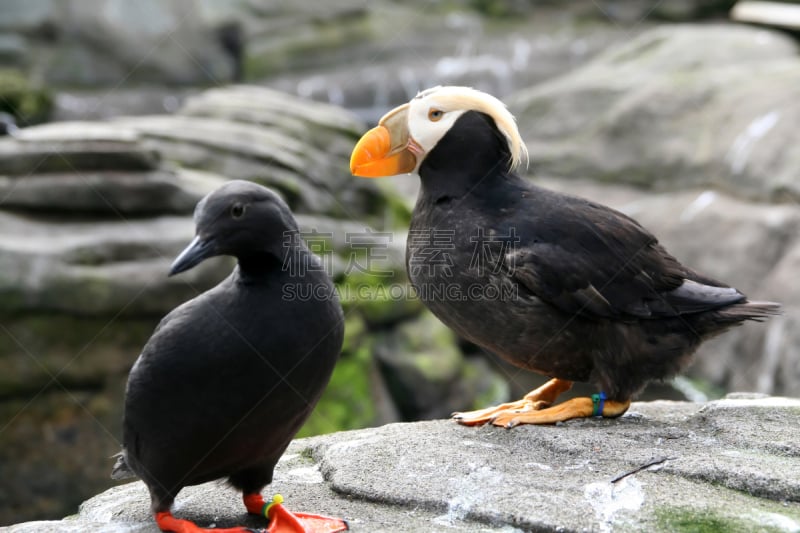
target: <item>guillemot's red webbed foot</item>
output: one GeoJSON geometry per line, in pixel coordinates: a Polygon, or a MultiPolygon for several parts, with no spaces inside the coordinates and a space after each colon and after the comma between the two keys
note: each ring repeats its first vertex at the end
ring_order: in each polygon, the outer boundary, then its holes
{"type": "Polygon", "coordinates": [[[169,511],[155,513],[156,523],[161,530],[176,533],[338,533],[349,529],[345,520],[307,513],[293,513],[289,511],[282,505],[283,499],[278,493],[270,502],[266,502],[260,494],[243,494],[243,500],[249,513],[266,517],[269,521],[268,527],[262,528],[237,527],[231,528],[203,528],[188,520],[175,518],[169,511]]]}
{"type": "Polygon", "coordinates": [[[282,495],[276,494],[271,501],[267,503],[260,494],[243,494],[243,500],[249,513],[266,517],[270,521],[269,526],[265,531],[269,533],[335,533],[349,530],[347,522],[341,519],[306,513],[294,513],[289,511],[282,505],[283,499],[282,495]]]}
{"type": "Polygon", "coordinates": [[[155,514],[155,520],[159,528],[163,531],[167,531],[175,533],[266,533],[268,529],[256,529],[243,527],[225,528],[203,528],[188,520],[175,518],[169,511],[161,512],[155,514]]]}

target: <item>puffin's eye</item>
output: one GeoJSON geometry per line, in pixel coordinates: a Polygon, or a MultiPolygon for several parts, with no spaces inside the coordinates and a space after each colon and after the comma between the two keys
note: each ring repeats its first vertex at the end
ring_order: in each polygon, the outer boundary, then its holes
{"type": "Polygon", "coordinates": [[[231,215],[233,218],[237,218],[237,219],[242,217],[245,211],[245,207],[243,204],[239,203],[235,203],[231,208],[231,215]]]}
{"type": "Polygon", "coordinates": [[[428,119],[431,121],[435,122],[439,120],[443,117],[444,113],[444,111],[435,108],[431,108],[428,113],[428,119]]]}

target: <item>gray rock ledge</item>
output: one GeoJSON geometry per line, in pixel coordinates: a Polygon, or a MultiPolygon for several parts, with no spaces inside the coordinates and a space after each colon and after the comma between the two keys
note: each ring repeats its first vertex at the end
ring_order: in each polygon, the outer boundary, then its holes
{"type": "MultiPolygon", "coordinates": [[[[400,424],[296,440],[277,467],[274,483],[268,490],[282,492],[290,509],[324,513],[346,517],[354,532],[609,531],[696,531],[701,525],[715,531],[800,531],[800,400],[740,394],[705,404],[663,401],[633,404],[629,412],[618,420],[577,420],[556,426],[524,427],[507,430],[491,427],[467,428],[445,420],[400,424]]],[[[31,522],[0,529],[9,533],[102,531],[113,532],[158,531],[148,512],[147,491],[139,481],[115,487],[85,502],[77,515],[59,521],[31,522]]],[[[227,527],[240,523],[263,527],[263,520],[245,516],[238,494],[219,482],[186,489],[178,496],[175,513],[205,526],[227,527]]]]}

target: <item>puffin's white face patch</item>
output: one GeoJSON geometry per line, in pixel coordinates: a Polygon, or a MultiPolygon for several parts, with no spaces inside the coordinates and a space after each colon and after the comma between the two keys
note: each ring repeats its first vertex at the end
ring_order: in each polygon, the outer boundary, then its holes
{"type": "MultiPolygon", "coordinates": [[[[451,128],[458,118],[467,111],[463,109],[454,109],[441,99],[437,99],[433,94],[427,97],[415,98],[410,102],[408,118],[408,129],[410,136],[419,146],[425,154],[429,153],[451,128]]],[[[420,163],[423,158],[418,158],[420,163]]]]}
{"type": "MultiPolygon", "coordinates": [[[[429,153],[444,136],[462,114],[470,110],[482,112],[492,117],[501,133],[506,137],[511,155],[511,167],[515,168],[527,161],[527,150],[521,138],[513,117],[502,102],[488,94],[466,87],[446,86],[448,87],[435,87],[421,92],[409,103],[408,122],[408,130],[411,138],[417,143],[424,153],[429,153]]],[[[417,171],[424,156],[418,158],[417,171]]]]}

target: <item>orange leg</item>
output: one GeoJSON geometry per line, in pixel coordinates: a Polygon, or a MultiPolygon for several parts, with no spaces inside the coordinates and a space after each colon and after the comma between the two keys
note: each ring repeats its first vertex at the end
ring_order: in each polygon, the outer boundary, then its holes
{"type": "Polygon", "coordinates": [[[553,404],[558,396],[572,387],[571,381],[554,378],[541,386],[525,395],[523,399],[516,401],[474,411],[453,413],[453,418],[461,424],[466,425],[482,425],[492,421],[502,413],[513,413],[517,414],[540,410],[553,404]]]}

